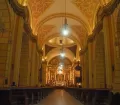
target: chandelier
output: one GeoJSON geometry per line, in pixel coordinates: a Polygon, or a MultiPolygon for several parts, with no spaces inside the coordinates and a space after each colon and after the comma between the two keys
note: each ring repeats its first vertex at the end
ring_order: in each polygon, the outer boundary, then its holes
{"type": "Polygon", "coordinates": [[[64,58],[65,57],[65,53],[63,49],[63,46],[60,53],[61,58],[64,58]]]}
{"type": "Polygon", "coordinates": [[[62,46],[60,50],[60,62],[58,66],[58,72],[56,73],[61,74],[63,74],[63,67],[64,63],[63,65],[63,59],[65,56],[65,54],[63,49],[63,45],[62,41],[64,40],[60,40],[61,46],[62,46]]]}
{"type": "Polygon", "coordinates": [[[56,73],[60,74],[63,74],[63,65],[60,63],[58,67],[58,72],[56,73]]]}

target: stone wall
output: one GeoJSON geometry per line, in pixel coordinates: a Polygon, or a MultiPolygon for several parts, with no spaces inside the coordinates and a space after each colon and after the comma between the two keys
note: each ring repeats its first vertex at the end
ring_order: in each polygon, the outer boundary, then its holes
{"type": "Polygon", "coordinates": [[[3,86],[8,84],[9,78],[9,68],[10,70],[9,65],[9,58],[10,60],[9,56],[11,49],[11,43],[10,38],[11,40],[10,31],[10,16],[8,8],[8,6],[5,0],[0,0],[0,87],[4,87],[3,86]]]}

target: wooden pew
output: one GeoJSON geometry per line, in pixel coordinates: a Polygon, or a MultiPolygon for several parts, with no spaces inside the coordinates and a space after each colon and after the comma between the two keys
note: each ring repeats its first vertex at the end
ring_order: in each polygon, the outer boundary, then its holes
{"type": "Polygon", "coordinates": [[[82,103],[85,105],[110,105],[112,101],[112,95],[110,90],[108,89],[97,89],[83,88],[67,88],[64,90],[68,91],[68,92],[82,103]]]}
{"type": "Polygon", "coordinates": [[[70,93],[70,94],[78,100],[84,105],[120,105],[120,93],[116,93],[114,94],[110,91],[112,90],[106,89],[97,89],[81,88],[76,88],[62,87],[58,88],[54,87],[50,87],[34,88],[17,88],[13,87],[15,88],[8,88],[0,89],[0,105],[29,105],[29,104],[33,105],[40,102],[43,98],[44,98],[51,92],[55,89],[63,89],[70,93]]]}
{"type": "Polygon", "coordinates": [[[8,88],[0,89],[0,105],[29,105],[29,104],[33,105],[39,103],[41,99],[45,98],[52,90],[53,92],[53,88],[47,88],[49,87],[43,88],[44,87],[40,88],[8,88]]]}

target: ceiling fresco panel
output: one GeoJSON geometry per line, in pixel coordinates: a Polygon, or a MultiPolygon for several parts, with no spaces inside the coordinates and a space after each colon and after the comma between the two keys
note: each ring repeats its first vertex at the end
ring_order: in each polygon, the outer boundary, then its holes
{"type": "Polygon", "coordinates": [[[97,6],[98,8],[99,2],[101,0],[72,0],[72,3],[76,5],[81,12],[86,16],[88,20],[90,25],[91,25],[91,29],[93,26],[94,16],[96,12],[97,6]]]}
{"type": "Polygon", "coordinates": [[[39,30],[38,35],[39,45],[42,46],[44,42],[44,41],[48,35],[49,33],[50,32],[51,32],[54,27],[55,29],[55,26],[51,25],[43,25],[39,30]]]}
{"type": "Polygon", "coordinates": [[[33,26],[36,24],[38,17],[44,13],[54,2],[54,0],[29,0],[29,2],[28,3],[31,9],[32,14],[32,18],[33,22],[32,21],[33,26]]]}
{"type": "Polygon", "coordinates": [[[84,44],[84,42],[87,36],[87,32],[86,31],[82,26],[78,25],[74,25],[70,27],[72,28],[72,29],[76,34],[78,39],[81,43],[81,46],[85,45],[84,44]]]}

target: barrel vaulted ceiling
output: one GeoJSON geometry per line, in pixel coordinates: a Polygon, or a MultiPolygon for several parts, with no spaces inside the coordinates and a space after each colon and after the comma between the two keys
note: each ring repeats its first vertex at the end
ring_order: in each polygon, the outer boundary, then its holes
{"type": "MultiPolygon", "coordinates": [[[[52,41],[52,45],[57,43],[52,39],[56,38],[58,41],[58,39],[60,36],[61,35],[60,30],[64,22],[65,12],[65,0],[19,0],[19,3],[24,4],[22,5],[28,6],[30,15],[30,24],[33,32],[38,38],[39,45],[41,46],[41,47],[47,43],[48,45],[49,40],[54,41],[53,43],[52,41]]],[[[81,47],[84,46],[87,36],[91,34],[94,28],[96,20],[96,15],[99,8],[104,6],[112,0],[66,0],[66,16],[68,21],[68,25],[70,26],[71,31],[69,36],[67,36],[75,42],[75,43],[81,47]]],[[[66,40],[68,40],[67,38],[66,40]]]]}
{"type": "MultiPolygon", "coordinates": [[[[62,20],[60,19],[64,16],[65,10],[65,0],[29,0],[25,0],[27,4],[26,4],[29,8],[29,9],[31,16],[31,26],[35,35],[41,35],[40,30],[42,30],[43,26],[46,31],[47,31],[45,37],[47,38],[49,32],[53,30],[53,26],[57,28],[60,28],[60,26],[59,22],[55,22],[58,21],[60,21],[62,25],[62,20]],[[55,20],[56,18],[56,21],[53,21],[55,20]]],[[[98,9],[99,7],[104,5],[108,3],[111,0],[66,0],[66,11],[68,19],[68,25],[70,20],[71,21],[70,25],[77,25],[78,28],[80,28],[80,30],[85,30],[88,35],[91,34],[95,24],[96,16],[95,18],[98,9]],[[77,24],[73,21],[78,21],[76,22],[81,24],[77,24]]],[[[79,31],[79,33],[80,34],[75,37],[80,37],[79,35],[84,33],[82,32],[81,34],[79,31]]],[[[55,30],[57,31],[53,33],[59,33],[59,30],[55,30]]],[[[76,34],[76,30],[77,29],[75,29],[71,31],[75,31],[76,34]]],[[[42,38],[44,38],[40,36],[39,38],[41,41],[40,37],[42,38]]],[[[43,34],[42,36],[44,36],[43,34]]],[[[77,33],[78,34],[78,31],[77,33]]]]}

